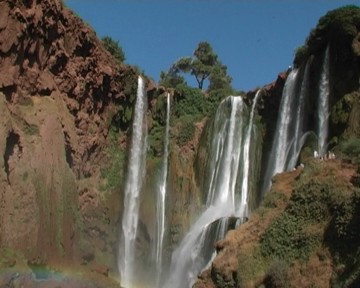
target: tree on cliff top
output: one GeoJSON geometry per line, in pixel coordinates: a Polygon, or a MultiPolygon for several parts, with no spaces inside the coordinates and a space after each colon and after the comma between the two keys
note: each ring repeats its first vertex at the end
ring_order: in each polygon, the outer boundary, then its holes
{"type": "Polygon", "coordinates": [[[101,40],[106,50],[119,62],[121,62],[120,63],[125,61],[125,55],[122,49],[119,45],[118,41],[114,41],[111,37],[107,36],[106,36],[101,39],[101,40]]]}
{"type": "Polygon", "coordinates": [[[182,80],[178,73],[189,73],[194,76],[198,84],[198,88],[202,90],[205,79],[209,79],[209,89],[215,89],[224,88],[230,87],[231,79],[227,74],[227,67],[221,63],[218,59],[218,55],[214,53],[213,49],[208,42],[200,42],[197,46],[192,56],[183,57],[178,60],[172,65],[167,74],[163,73],[161,78],[164,79],[169,78],[173,79],[182,80]]]}

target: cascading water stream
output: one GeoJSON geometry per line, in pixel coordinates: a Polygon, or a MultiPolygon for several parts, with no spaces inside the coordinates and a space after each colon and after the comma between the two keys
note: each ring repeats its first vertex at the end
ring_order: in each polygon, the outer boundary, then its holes
{"type": "Polygon", "coordinates": [[[296,85],[298,77],[299,69],[295,69],[290,72],[287,78],[283,92],[279,110],[279,116],[277,121],[276,130],[266,170],[263,182],[262,193],[268,190],[271,184],[271,179],[276,173],[283,172],[285,168],[289,149],[289,142],[292,140],[289,136],[291,128],[291,121],[293,112],[291,108],[292,108],[292,104],[296,95],[296,85]]]}
{"type": "Polygon", "coordinates": [[[167,97],[166,120],[164,143],[164,150],[160,181],[159,186],[157,197],[156,216],[157,221],[156,226],[155,259],[156,269],[156,284],[158,288],[161,275],[162,267],[162,259],[163,243],[165,227],[165,205],[167,184],[168,164],[168,153],[169,139],[170,117],[170,95],[168,92],[167,97]]]}
{"type": "Polygon", "coordinates": [[[236,97],[230,96],[221,102],[215,116],[214,127],[214,136],[211,145],[210,171],[211,175],[210,182],[208,188],[207,207],[214,205],[217,203],[230,203],[235,210],[235,188],[236,182],[235,180],[238,172],[242,140],[242,130],[244,125],[243,121],[236,121],[239,115],[243,115],[244,104],[241,97],[236,97]],[[230,106],[230,118],[228,115],[228,106],[230,106]]]}
{"type": "Polygon", "coordinates": [[[295,125],[293,141],[292,146],[290,152],[290,159],[285,170],[289,170],[295,167],[302,147],[304,143],[305,138],[303,128],[304,130],[304,126],[305,108],[306,98],[308,94],[309,87],[310,69],[310,62],[308,59],[305,69],[303,80],[301,84],[300,94],[298,98],[297,108],[296,112],[295,125]]]}
{"type": "Polygon", "coordinates": [[[256,94],[254,98],[250,114],[249,124],[248,125],[243,150],[243,177],[241,191],[241,198],[239,210],[239,216],[242,218],[247,216],[248,210],[248,196],[249,192],[250,172],[250,148],[253,129],[253,120],[256,106],[261,90],[259,89],[256,94]]]}
{"type": "Polygon", "coordinates": [[[238,180],[243,180],[238,178],[241,155],[243,152],[243,136],[245,132],[245,125],[249,116],[246,108],[241,97],[236,97],[230,96],[221,102],[216,113],[212,131],[213,139],[210,147],[208,165],[210,175],[208,185],[204,185],[208,188],[208,194],[206,204],[206,209],[192,227],[173,254],[169,275],[164,287],[171,288],[189,288],[197,275],[209,262],[212,258],[214,242],[224,237],[228,228],[226,223],[228,217],[235,216],[236,212],[235,194],[238,180]],[[214,229],[213,223],[220,218],[218,225],[216,229],[214,229]]]}
{"type": "Polygon", "coordinates": [[[145,171],[145,162],[147,142],[147,127],[146,122],[147,98],[143,79],[139,76],[138,81],[137,96],[136,100],[132,130],[131,147],[130,145],[128,168],[124,191],[124,208],[122,220],[122,232],[119,253],[118,266],[121,278],[121,284],[125,287],[130,287],[134,277],[133,273],[135,262],[135,243],[137,234],[139,205],[139,196],[145,171]]]}
{"type": "Polygon", "coordinates": [[[330,67],[330,58],[329,45],[328,45],[325,53],[321,75],[320,83],[319,88],[318,113],[318,132],[317,130],[318,138],[318,150],[320,156],[324,156],[327,151],[328,124],[329,116],[329,97],[330,87],[329,83],[330,67]]]}

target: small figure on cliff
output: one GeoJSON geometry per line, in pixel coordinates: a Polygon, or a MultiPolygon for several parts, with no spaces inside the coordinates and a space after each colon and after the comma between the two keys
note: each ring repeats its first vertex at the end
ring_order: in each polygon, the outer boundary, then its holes
{"type": "Polygon", "coordinates": [[[318,151],[315,150],[313,156],[314,154],[314,159],[318,159],[319,157],[318,151]]]}

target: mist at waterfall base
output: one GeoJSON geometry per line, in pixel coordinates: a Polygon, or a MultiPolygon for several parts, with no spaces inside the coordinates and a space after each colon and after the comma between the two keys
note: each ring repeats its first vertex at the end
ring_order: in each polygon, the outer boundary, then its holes
{"type": "Polygon", "coordinates": [[[272,138],[271,150],[268,154],[264,170],[260,166],[262,154],[262,143],[255,119],[257,114],[257,103],[261,98],[261,90],[257,91],[249,106],[241,97],[229,96],[220,103],[215,115],[208,121],[209,129],[203,129],[209,134],[207,139],[211,139],[206,147],[208,157],[206,158],[203,191],[207,196],[204,202],[203,209],[175,250],[172,252],[171,263],[163,263],[163,240],[167,230],[165,218],[167,187],[167,175],[169,150],[170,118],[170,95],[167,95],[166,122],[164,130],[164,151],[157,197],[155,235],[153,242],[153,263],[156,267],[149,267],[153,279],[140,280],[143,275],[136,270],[135,245],[139,207],[138,199],[145,170],[145,159],[147,127],[145,122],[146,102],[143,80],[139,76],[139,88],[136,102],[131,144],[125,190],[125,198],[118,261],[121,283],[125,288],[144,287],[186,288],[191,287],[199,273],[210,264],[216,253],[213,243],[223,238],[229,229],[233,229],[249,216],[253,207],[248,208],[252,198],[261,196],[271,187],[271,179],[275,174],[293,169],[297,165],[301,149],[311,134],[318,140],[314,147],[323,155],[327,148],[329,112],[330,82],[329,76],[330,64],[329,60],[330,48],[328,47],[324,54],[322,67],[318,85],[315,119],[309,121],[310,109],[308,105],[310,94],[309,84],[311,65],[310,57],[305,65],[289,72],[286,80],[281,99],[275,133],[272,138]],[[135,179],[131,174],[138,175],[135,179]]]}

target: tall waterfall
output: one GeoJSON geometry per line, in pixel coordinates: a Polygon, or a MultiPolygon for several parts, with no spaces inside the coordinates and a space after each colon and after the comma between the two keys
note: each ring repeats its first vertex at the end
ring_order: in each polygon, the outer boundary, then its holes
{"type": "Polygon", "coordinates": [[[279,115],[276,126],[276,130],[270,154],[263,182],[262,192],[264,192],[270,187],[271,183],[271,178],[277,173],[285,171],[287,155],[288,157],[289,146],[291,139],[290,135],[291,131],[291,123],[293,112],[291,108],[295,98],[296,94],[296,85],[298,77],[299,71],[298,69],[293,69],[290,73],[287,78],[283,92],[281,101],[279,109],[279,115]]]}
{"type": "Polygon", "coordinates": [[[138,81],[137,96],[136,100],[132,130],[131,147],[130,145],[128,168],[124,191],[124,208],[122,220],[122,232],[120,244],[118,264],[121,277],[121,284],[125,287],[130,287],[134,277],[133,273],[135,262],[135,246],[138,224],[139,202],[139,196],[145,171],[145,163],[147,140],[147,128],[146,121],[147,99],[143,78],[139,76],[138,81]]]}
{"type": "MultiPolygon", "coordinates": [[[[222,101],[219,106],[216,113],[211,130],[212,140],[208,153],[208,181],[205,187],[208,193],[207,195],[206,208],[181,242],[178,248],[174,251],[168,279],[165,285],[168,288],[188,288],[196,278],[197,274],[211,261],[214,250],[213,244],[218,240],[223,238],[231,225],[228,219],[235,219],[231,216],[241,217],[239,206],[247,206],[247,203],[236,203],[237,196],[243,188],[241,176],[245,168],[240,168],[243,165],[245,150],[248,150],[247,157],[250,155],[249,148],[244,148],[244,143],[247,138],[251,138],[248,125],[252,125],[252,121],[249,120],[249,112],[241,97],[236,97],[230,96],[222,101]]],[[[256,103],[256,98],[252,108],[252,116],[256,103]]],[[[236,220],[232,222],[235,225],[236,220]]],[[[247,199],[246,195],[243,199],[247,199]]]]}
{"type": "Polygon", "coordinates": [[[226,203],[230,205],[233,212],[235,212],[235,194],[236,178],[238,174],[239,164],[241,153],[244,122],[245,106],[241,97],[228,97],[220,103],[215,116],[213,131],[214,136],[211,145],[211,156],[209,161],[210,163],[210,178],[207,201],[207,208],[218,203],[226,203]]]}
{"type": "Polygon", "coordinates": [[[305,110],[306,98],[309,92],[310,67],[310,61],[308,60],[306,65],[303,79],[301,85],[300,93],[298,97],[298,102],[296,106],[295,123],[293,140],[289,154],[290,158],[285,170],[289,170],[295,167],[305,139],[304,135],[306,135],[304,129],[305,110]]]}
{"type": "Polygon", "coordinates": [[[158,288],[161,275],[162,267],[162,261],[163,243],[165,227],[165,205],[167,184],[168,164],[168,154],[169,138],[170,116],[170,95],[171,94],[167,93],[166,123],[165,129],[164,144],[164,151],[161,171],[161,175],[159,183],[159,187],[157,196],[156,215],[157,222],[156,223],[156,231],[155,252],[156,276],[156,282],[158,288]]]}
{"type": "Polygon", "coordinates": [[[329,44],[326,50],[322,69],[320,82],[319,89],[318,112],[318,129],[317,133],[318,137],[318,145],[319,155],[322,156],[327,152],[328,124],[329,114],[329,96],[330,88],[329,84],[330,64],[329,58],[330,60],[329,44]]]}
{"type": "Polygon", "coordinates": [[[247,217],[248,211],[248,199],[250,176],[250,163],[252,159],[250,157],[250,150],[251,140],[254,129],[253,124],[253,120],[256,106],[261,90],[259,89],[256,94],[254,98],[251,110],[250,115],[249,123],[247,129],[245,141],[243,149],[243,171],[241,193],[241,198],[239,212],[240,217],[247,217]]]}

